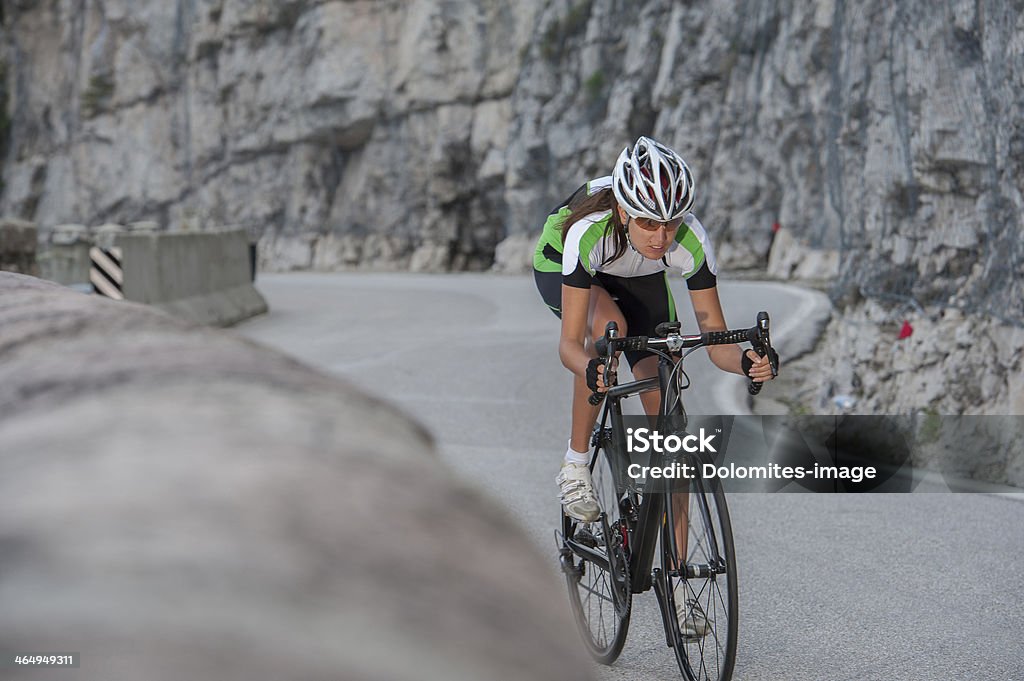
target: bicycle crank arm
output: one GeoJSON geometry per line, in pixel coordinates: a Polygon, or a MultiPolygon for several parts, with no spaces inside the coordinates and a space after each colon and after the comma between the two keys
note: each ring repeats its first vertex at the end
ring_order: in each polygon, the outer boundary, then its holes
{"type": "Polygon", "coordinates": [[[573,539],[566,540],[566,546],[577,556],[596,565],[601,569],[606,571],[610,570],[609,562],[606,556],[599,552],[573,539]]]}

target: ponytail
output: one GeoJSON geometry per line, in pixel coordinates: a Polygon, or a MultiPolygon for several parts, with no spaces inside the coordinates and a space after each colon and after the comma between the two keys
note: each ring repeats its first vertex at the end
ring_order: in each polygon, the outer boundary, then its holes
{"type": "Polygon", "coordinates": [[[615,252],[600,264],[606,264],[620,258],[625,252],[628,244],[625,229],[620,220],[615,199],[611,188],[604,188],[591,195],[586,194],[585,191],[580,191],[570,199],[568,206],[570,213],[562,222],[561,228],[563,245],[570,228],[577,222],[588,215],[599,212],[612,211],[605,231],[611,230],[614,236],[615,252]]]}

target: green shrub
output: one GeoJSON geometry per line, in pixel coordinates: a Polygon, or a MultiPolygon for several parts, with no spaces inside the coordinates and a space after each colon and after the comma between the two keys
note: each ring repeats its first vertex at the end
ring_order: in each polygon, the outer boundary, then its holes
{"type": "Polygon", "coordinates": [[[97,115],[105,109],[115,90],[115,84],[113,78],[107,74],[97,74],[90,78],[89,85],[81,97],[82,110],[86,118],[91,118],[97,115]]]}
{"type": "Polygon", "coordinates": [[[584,87],[588,100],[595,101],[600,98],[605,86],[605,79],[602,72],[599,70],[591,74],[584,82],[584,87]]]}

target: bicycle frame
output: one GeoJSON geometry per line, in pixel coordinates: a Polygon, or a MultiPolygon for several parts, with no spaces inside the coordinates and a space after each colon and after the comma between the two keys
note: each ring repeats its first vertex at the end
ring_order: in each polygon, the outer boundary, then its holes
{"type": "MultiPolygon", "coordinates": [[[[630,540],[631,556],[629,563],[631,589],[634,594],[649,590],[653,584],[653,568],[661,525],[664,521],[667,488],[643,496],[637,507],[630,510],[630,515],[635,514],[630,540]],[[639,545],[631,543],[637,537],[640,541],[639,545]]],[[[617,441],[606,440],[603,445],[617,464],[623,459],[626,446],[621,400],[627,397],[660,388],[662,392],[662,403],[660,411],[664,412],[666,404],[672,404],[675,399],[670,378],[673,364],[664,357],[659,357],[658,377],[639,380],[611,387],[605,395],[605,402],[596,432],[598,436],[606,439],[609,431],[614,435],[617,441]],[[610,419],[611,428],[606,428],[610,419]]],[[[612,466],[613,480],[617,490],[624,486],[620,476],[620,466],[612,466]]],[[[680,413],[683,418],[685,424],[685,413],[680,413]]]]}
{"type": "MultiPolygon", "coordinates": [[[[654,390],[661,392],[661,404],[651,425],[658,431],[682,435],[689,425],[680,395],[690,384],[682,385],[681,361],[697,347],[750,342],[761,357],[768,356],[773,375],[777,373],[777,357],[770,346],[768,313],[760,312],[755,327],[681,336],[678,322],[665,322],[655,330],[656,336],[618,337],[615,322],[608,322],[604,337],[594,342],[598,357],[604,358],[604,385],[612,387],[589,396],[591,406],[604,401],[591,441],[593,451],[590,466],[595,483],[600,483],[602,512],[594,522],[579,522],[563,514],[563,531],[556,534],[576,618],[587,643],[597,660],[608,665],[619,656],[628,628],[632,596],[654,588],[668,645],[673,648],[685,678],[706,678],[704,641],[710,641],[711,669],[717,670],[715,679],[730,679],[735,660],[738,609],[735,553],[729,516],[720,482],[713,477],[668,478],[649,473],[644,481],[632,480],[630,465],[645,463],[633,459],[621,403],[627,397],[654,390]],[[615,386],[612,358],[622,351],[649,351],[659,356],[657,376],[615,386]],[[582,608],[580,593],[597,595],[597,614],[582,608]],[[613,605],[611,639],[605,631],[604,601],[613,605]],[[712,615],[720,602],[726,620],[706,617],[700,607],[703,598],[705,610],[712,615]],[[612,576],[611,582],[586,570],[587,563],[612,576]],[[593,622],[601,623],[599,631],[592,628],[593,622]],[[712,639],[707,639],[710,624],[712,639]]],[[[684,463],[702,464],[712,461],[711,455],[685,449],[668,458],[656,447],[650,449],[648,466],[684,463]]],[[[754,395],[761,387],[752,378],[747,390],[754,395]]]]}

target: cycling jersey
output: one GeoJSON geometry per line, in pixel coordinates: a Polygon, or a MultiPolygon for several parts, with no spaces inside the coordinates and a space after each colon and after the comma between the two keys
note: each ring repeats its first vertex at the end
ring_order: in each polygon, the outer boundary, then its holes
{"type": "Polygon", "coordinates": [[[587,215],[571,226],[562,243],[562,224],[571,211],[567,206],[579,193],[585,191],[590,195],[611,186],[611,175],[593,180],[584,185],[548,217],[535,251],[534,268],[539,272],[561,272],[564,284],[579,288],[589,288],[596,273],[625,278],[643,277],[668,270],[677,271],[686,279],[690,290],[702,290],[716,285],[717,266],[712,245],[705,229],[693,213],[686,214],[673,243],[662,258],[655,260],[646,258],[629,246],[623,255],[614,259],[615,243],[610,210],[587,215]]]}

